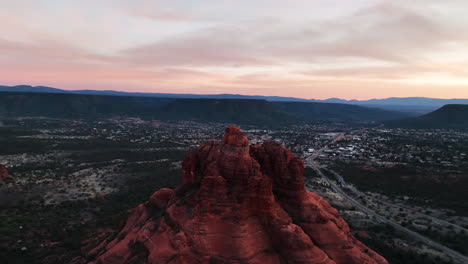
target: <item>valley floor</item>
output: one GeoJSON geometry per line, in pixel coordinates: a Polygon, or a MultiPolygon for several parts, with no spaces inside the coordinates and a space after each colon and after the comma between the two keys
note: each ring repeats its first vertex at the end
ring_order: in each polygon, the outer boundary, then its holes
{"type": "MultiPolygon", "coordinates": [[[[181,161],[186,153],[203,142],[220,137],[226,124],[208,124],[188,122],[166,123],[133,119],[109,119],[94,121],[25,118],[4,120],[0,124],[0,164],[6,165],[12,177],[0,183],[0,258],[8,263],[67,263],[80,253],[80,242],[107,227],[118,228],[118,223],[126,218],[131,208],[146,200],[156,190],[163,187],[174,187],[180,184],[181,161]]],[[[337,208],[352,227],[356,236],[393,263],[462,263],[444,252],[395,229],[346,199],[331,186],[336,185],[343,193],[377,214],[459,253],[467,255],[467,236],[468,211],[465,205],[468,161],[468,135],[451,131],[429,131],[383,130],[362,125],[336,124],[306,124],[277,130],[255,127],[242,127],[253,144],[269,140],[279,141],[302,157],[308,165],[321,171],[321,175],[309,167],[306,171],[308,189],[321,195],[337,208]]]]}

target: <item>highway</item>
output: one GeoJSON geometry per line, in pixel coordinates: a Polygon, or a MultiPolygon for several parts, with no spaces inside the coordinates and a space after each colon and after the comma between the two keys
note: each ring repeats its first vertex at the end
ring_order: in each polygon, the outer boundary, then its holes
{"type": "MultiPolygon", "coordinates": [[[[316,171],[318,175],[324,179],[331,187],[335,192],[341,195],[344,199],[348,201],[355,206],[355,207],[371,216],[375,217],[376,220],[382,223],[385,223],[400,231],[405,233],[417,241],[419,241],[442,252],[456,260],[458,260],[462,263],[468,263],[468,257],[465,256],[457,252],[411,230],[402,226],[395,222],[382,216],[358,202],[358,201],[348,195],[338,186],[325,175],[314,163],[314,159],[322,153],[329,145],[334,143],[341,139],[344,134],[340,134],[335,140],[321,148],[311,155],[305,157],[305,161],[306,165],[310,167],[316,171]]],[[[343,178],[339,175],[338,179],[343,186],[346,186],[346,183],[343,178]]]]}
{"type": "MultiPolygon", "coordinates": [[[[463,227],[444,220],[421,213],[408,207],[395,204],[383,200],[379,200],[377,201],[388,206],[391,206],[404,209],[412,212],[417,215],[431,219],[432,221],[441,225],[445,225],[452,226],[460,230],[465,230],[463,231],[468,232],[468,229],[467,229],[463,227]]],[[[330,172],[335,175],[335,176],[338,180],[339,183],[343,186],[348,186],[344,179],[341,175],[334,171],[330,169],[326,169],[330,172]]],[[[372,197],[364,193],[363,193],[356,189],[352,190],[359,196],[365,196],[373,200],[375,200],[376,199],[372,197]]]]}
{"type": "Polygon", "coordinates": [[[328,146],[335,143],[340,140],[344,137],[345,133],[340,133],[333,141],[327,144],[318,150],[315,151],[309,155],[304,157],[305,160],[310,159],[314,160],[317,157],[322,154],[325,149],[327,149],[328,146]]]}

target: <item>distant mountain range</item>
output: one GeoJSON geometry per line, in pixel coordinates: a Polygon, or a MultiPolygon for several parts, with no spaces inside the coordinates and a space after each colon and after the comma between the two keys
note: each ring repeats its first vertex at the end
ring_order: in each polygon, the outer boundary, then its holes
{"type": "Polygon", "coordinates": [[[468,104],[468,99],[442,99],[418,97],[396,98],[377,99],[365,100],[348,100],[333,98],[322,100],[297,98],[293,97],[265,96],[258,95],[220,94],[203,95],[197,94],[180,94],[158,93],[136,93],[116,91],[80,90],[73,90],[73,91],[41,86],[18,85],[20,86],[0,86],[0,92],[30,92],[53,93],[79,94],[100,95],[130,96],[145,97],[172,98],[199,99],[258,99],[276,102],[320,102],[358,105],[408,113],[415,116],[431,112],[447,104],[468,104]]]}
{"type": "Polygon", "coordinates": [[[409,117],[405,113],[353,105],[309,102],[271,102],[266,100],[240,99],[192,99],[119,96],[54,93],[4,92],[0,94],[0,117],[39,117],[92,119],[115,116],[139,117],[144,119],[165,120],[189,120],[205,122],[216,122],[240,124],[269,125],[286,125],[300,122],[313,121],[363,122],[399,119],[409,117]]]}
{"type": "Polygon", "coordinates": [[[468,105],[458,105],[455,104],[451,105],[446,105],[435,111],[418,117],[409,118],[398,120],[386,121],[385,124],[390,127],[411,128],[419,129],[423,128],[442,129],[468,129],[468,105]]]}
{"type": "Polygon", "coordinates": [[[468,99],[443,99],[420,97],[406,97],[402,98],[393,97],[389,98],[383,99],[358,100],[346,100],[335,98],[330,98],[325,101],[336,103],[343,103],[365,105],[377,105],[398,106],[396,105],[405,106],[410,106],[433,107],[440,107],[447,104],[468,104],[468,99]]]}
{"type": "Polygon", "coordinates": [[[255,95],[223,94],[184,94],[162,93],[153,93],[131,92],[127,92],[108,90],[62,90],[62,89],[40,86],[19,85],[17,86],[0,86],[0,92],[28,92],[51,93],[81,94],[96,95],[130,96],[143,97],[171,98],[194,99],[258,99],[270,101],[300,101],[304,102],[312,100],[290,97],[268,96],[255,95]]]}
{"type": "Polygon", "coordinates": [[[384,110],[384,109],[366,107],[355,105],[333,103],[311,102],[273,102],[271,103],[283,111],[302,120],[309,121],[334,121],[341,122],[345,121],[350,122],[360,122],[373,121],[392,120],[399,119],[408,117],[409,115],[401,112],[384,110]]]}

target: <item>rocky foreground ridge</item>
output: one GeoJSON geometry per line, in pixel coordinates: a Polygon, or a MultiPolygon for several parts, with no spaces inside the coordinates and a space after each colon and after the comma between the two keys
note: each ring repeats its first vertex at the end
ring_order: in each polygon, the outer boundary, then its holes
{"type": "Polygon", "coordinates": [[[346,222],[339,216],[338,212],[319,196],[305,190],[304,185],[302,160],[276,142],[267,142],[262,145],[250,145],[245,135],[238,127],[230,126],[221,141],[211,141],[203,144],[195,151],[187,155],[183,163],[183,185],[174,190],[162,189],[154,193],[147,202],[136,207],[118,234],[112,238],[97,242],[98,238],[83,243],[88,256],[87,263],[104,264],[134,263],[171,264],[219,264],[223,263],[238,264],[279,264],[290,263],[313,264],[357,264],[388,263],[385,259],[354,238],[346,222]]]}

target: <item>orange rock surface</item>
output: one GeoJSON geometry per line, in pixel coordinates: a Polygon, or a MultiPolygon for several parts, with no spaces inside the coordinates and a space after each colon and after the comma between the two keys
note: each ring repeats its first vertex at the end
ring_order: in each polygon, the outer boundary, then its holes
{"type": "Polygon", "coordinates": [[[104,240],[98,244],[89,242],[85,247],[89,257],[93,263],[112,264],[135,263],[204,264],[279,264],[290,263],[313,264],[357,264],[388,263],[386,260],[354,238],[351,234],[348,226],[335,209],[319,196],[304,189],[303,162],[278,143],[271,142],[250,146],[245,134],[236,127],[231,126],[227,128],[222,141],[211,141],[203,144],[195,151],[187,155],[183,163],[183,185],[175,190],[162,189],[154,193],[147,202],[138,206],[134,210],[117,236],[111,240],[104,240]]]}
{"type": "Polygon", "coordinates": [[[2,180],[6,178],[10,177],[10,176],[5,166],[0,164],[0,180],[2,180]]]}

